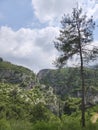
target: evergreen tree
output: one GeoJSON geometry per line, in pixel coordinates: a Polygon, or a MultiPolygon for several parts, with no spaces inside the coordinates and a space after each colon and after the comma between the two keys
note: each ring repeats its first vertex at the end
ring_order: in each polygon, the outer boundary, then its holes
{"type": "Polygon", "coordinates": [[[82,119],[81,117],[82,122],[82,126],[85,127],[85,92],[84,75],[84,65],[85,61],[88,62],[90,62],[90,60],[95,60],[97,55],[98,49],[97,47],[92,46],[93,36],[93,31],[95,27],[95,22],[93,21],[93,17],[89,18],[88,18],[86,14],[83,14],[82,8],[77,8],[79,7],[75,8],[74,7],[72,14],[70,15],[64,15],[61,22],[62,26],[59,37],[55,40],[54,44],[56,48],[60,53],[60,55],[56,60],[55,62],[57,67],[63,67],[67,62],[70,58],[72,58],[77,55],[80,62],[80,71],[81,75],[82,99],[82,119]]]}

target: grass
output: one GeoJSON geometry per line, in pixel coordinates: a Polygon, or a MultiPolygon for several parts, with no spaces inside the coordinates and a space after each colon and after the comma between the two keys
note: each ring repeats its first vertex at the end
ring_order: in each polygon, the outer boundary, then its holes
{"type": "Polygon", "coordinates": [[[98,123],[92,124],[94,123],[88,122],[87,123],[85,128],[82,128],[79,121],[74,121],[76,120],[64,122],[57,122],[55,121],[51,122],[39,121],[35,123],[31,123],[27,121],[22,121],[18,120],[14,121],[16,120],[7,121],[3,119],[4,120],[0,120],[0,130],[98,130],[98,123]]]}

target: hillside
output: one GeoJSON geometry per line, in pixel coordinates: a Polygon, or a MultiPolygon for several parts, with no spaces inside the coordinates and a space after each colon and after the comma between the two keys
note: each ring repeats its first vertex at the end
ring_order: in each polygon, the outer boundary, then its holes
{"type": "MultiPolygon", "coordinates": [[[[68,96],[75,97],[81,97],[81,86],[80,73],[79,68],[77,68],[69,67],[58,70],[54,70],[46,69],[40,71],[37,75],[37,77],[32,71],[27,68],[20,66],[15,65],[9,62],[5,61],[1,58],[0,59],[0,82],[3,83],[13,84],[18,85],[18,86],[23,88],[30,89],[34,86],[35,86],[39,83],[37,82],[38,80],[40,85],[42,84],[48,87],[49,89],[50,87],[53,89],[53,93],[56,95],[57,95],[63,99],[67,98],[68,96]]],[[[90,103],[97,103],[98,101],[98,67],[96,66],[92,68],[85,68],[85,72],[84,70],[85,76],[85,81],[86,97],[86,101],[90,103]]]]}
{"type": "MultiPolygon", "coordinates": [[[[15,113],[17,116],[16,118],[19,118],[20,115],[18,114],[22,114],[23,110],[26,114],[26,111],[29,115],[31,110],[31,106],[32,108],[38,104],[40,104],[40,102],[43,106],[44,105],[53,112],[57,112],[55,113],[58,114],[58,101],[59,101],[56,95],[54,95],[53,90],[52,88],[47,88],[47,87],[42,85],[33,87],[32,89],[24,89],[20,88],[16,85],[7,84],[3,83],[0,83],[0,109],[1,113],[0,116],[4,116],[2,114],[3,111],[6,115],[6,118],[10,118],[10,119],[14,117],[15,119],[15,113]],[[21,112],[17,113],[18,109],[21,112]],[[9,113],[8,115],[6,114],[9,113]],[[13,108],[14,106],[14,110],[13,108]],[[28,111],[29,109],[29,113],[28,111]]],[[[21,115],[21,119],[23,116],[24,115],[21,115]]]]}
{"type": "MultiPolygon", "coordinates": [[[[9,62],[4,61],[0,58],[0,130],[34,130],[42,129],[43,130],[66,130],[64,129],[71,130],[76,129],[81,130],[80,119],[81,121],[81,97],[80,99],[81,93],[81,85],[79,76],[79,68],[66,68],[59,70],[48,70],[50,69],[41,70],[38,74],[36,78],[36,76],[32,71],[24,67],[15,65],[9,62]],[[34,80],[36,79],[37,81],[34,80]]],[[[96,103],[98,100],[98,91],[97,83],[98,73],[97,68],[91,68],[85,68],[85,74],[86,88],[89,101],[96,103]],[[95,98],[97,100],[94,102],[95,98]]],[[[94,104],[92,107],[88,107],[86,110],[86,117],[87,123],[88,121],[87,127],[89,127],[89,122],[91,122],[92,128],[96,126],[96,130],[97,130],[97,120],[95,113],[98,113],[98,105],[94,104]],[[95,121],[94,123],[93,125],[93,121],[95,121]]]]}
{"type": "Polygon", "coordinates": [[[20,84],[18,85],[22,87],[26,87],[28,88],[32,87],[35,82],[35,74],[32,72],[34,71],[32,71],[27,68],[21,66],[15,65],[9,62],[5,61],[4,62],[2,58],[0,58],[0,82],[7,83],[16,84],[20,84]]]}
{"type": "MultiPolygon", "coordinates": [[[[18,95],[19,100],[23,100],[24,103],[26,101],[34,105],[40,103],[40,102],[47,106],[47,108],[51,110],[53,112],[58,114],[58,97],[54,94],[53,89],[52,87],[39,84],[36,80],[36,76],[32,71],[27,68],[20,66],[18,66],[6,61],[2,61],[4,60],[0,58],[0,88],[1,96],[5,91],[5,100],[6,98],[6,93],[11,96],[10,92],[11,93],[13,93],[14,98],[16,94],[16,96],[17,97],[18,95]]],[[[9,98],[11,98],[10,96],[9,98]]]]}
{"type": "MultiPolygon", "coordinates": [[[[43,84],[47,85],[45,86],[50,86],[54,89],[54,93],[55,93],[63,98],[68,96],[79,97],[81,96],[81,86],[80,73],[79,68],[78,68],[66,67],[68,68],[64,68],[59,70],[48,70],[50,69],[41,70],[37,75],[38,78],[40,83],[43,84]]],[[[85,68],[84,72],[85,76],[85,84],[86,94],[87,100],[93,100],[93,102],[98,102],[98,96],[97,98],[98,92],[98,68],[96,67],[97,68],[93,67],[95,68],[85,68]]]]}

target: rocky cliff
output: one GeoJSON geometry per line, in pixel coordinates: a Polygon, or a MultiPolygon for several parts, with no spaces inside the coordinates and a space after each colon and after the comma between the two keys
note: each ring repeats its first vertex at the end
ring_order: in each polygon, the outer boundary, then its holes
{"type": "Polygon", "coordinates": [[[25,87],[29,88],[33,86],[35,82],[35,74],[33,73],[34,72],[24,67],[15,65],[9,62],[5,61],[4,62],[2,58],[0,61],[0,82],[15,84],[19,84],[19,86],[24,87],[25,87]]]}
{"type": "MultiPolygon", "coordinates": [[[[55,93],[63,98],[67,97],[68,96],[77,97],[81,97],[81,85],[80,70],[79,68],[75,68],[69,67],[71,68],[67,67],[69,68],[65,68],[58,70],[48,70],[50,69],[41,70],[37,75],[38,78],[40,83],[43,84],[45,84],[47,86],[51,86],[53,88],[54,92],[55,93]]],[[[85,82],[86,98],[87,102],[94,102],[92,103],[98,102],[98,68],[85,68],[84,70],[85,82]]]]}

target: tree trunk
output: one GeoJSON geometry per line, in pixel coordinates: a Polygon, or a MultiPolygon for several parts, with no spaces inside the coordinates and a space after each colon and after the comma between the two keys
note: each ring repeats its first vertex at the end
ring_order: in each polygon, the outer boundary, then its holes
{"type": "MultiPolygon", "coordinates": [[[[84,80],[84,71],[83,67],[84,69],[83,64],[82,52],[80,51],[81,65],[81,75],[82,89],[82,120],[81,118],[82,122],[82,127],[85,127],[85,93],[84,80]]],[[[80,48],[80,50],[81,50],[81,49],[80,48]]]]}
{"type": "MultiPolygon", "coordinates": [[[[81,65],[80,68],[81,77],[82,89],[82,104],[81,102],[82,108],[82,118],[81,116],[82,123],[82,127],[85,127],[85,92],[84,79],[84,72],[83,59],[82,53],[81,40],[79,40],[80,56],[81,65]]],[[[80,36],[80,33],[79,34],[80,36]]],[[[81,39],[81,38],[80,37],[80,39],[81,39]]]]}
{"type": "Polygon", "coordinates": [[[84,79],[84,70],[83,59],[82,52],[81,41],[80,28],[78,24],[77,25],[78,32],[79,38],[79,47],[80,51],[79,49],[80,56],[80,60],[81,64],[80,68],[81,78],[82,87],[81,85],[82,89],[82,103],[81,101],[82,109],[82,115],[81,119],[82,123],[82,127],[85,127],[86,123],[85,125],[85,92],[84,79]]]}

